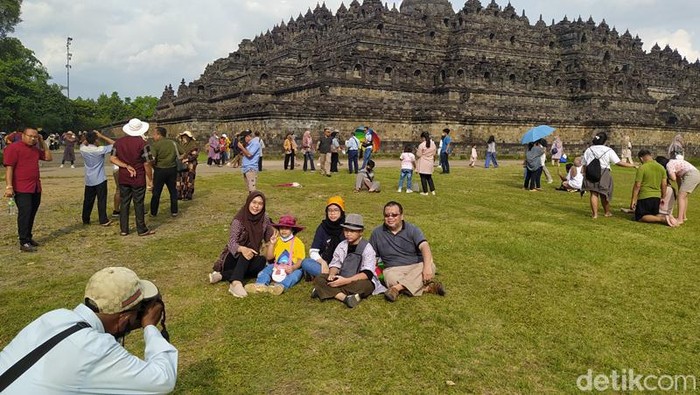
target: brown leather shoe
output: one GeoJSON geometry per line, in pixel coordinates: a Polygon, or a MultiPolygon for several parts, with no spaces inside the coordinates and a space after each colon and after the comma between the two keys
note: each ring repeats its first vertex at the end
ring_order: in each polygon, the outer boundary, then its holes
{"type": "Polygon", "coordinates": [[[388,300],[390,302],[395,302],[399,295],[399,291],[398,291],[394,288],[389,288],[384,294],[386,300],[388,300]]]}
{"type": "Polygon", "coordinates": [[[426,293],[435,294],[442,296],[444,296],[446,292],[444,287],[442,283],[434,281],[430,281],[426,286],[424,289],[425,294],[426,293]]]}

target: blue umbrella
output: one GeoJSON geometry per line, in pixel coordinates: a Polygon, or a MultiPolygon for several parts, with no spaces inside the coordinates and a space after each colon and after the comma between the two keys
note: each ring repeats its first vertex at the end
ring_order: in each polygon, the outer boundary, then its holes
{"type": "Polygon", "coordinates": [[[539,125],[527,131],[523,136],[521,140],[521,144],[527,144],[533,142],[550,135],[555,131],[555,128],[551,127],[547,125],[539,125]]]}

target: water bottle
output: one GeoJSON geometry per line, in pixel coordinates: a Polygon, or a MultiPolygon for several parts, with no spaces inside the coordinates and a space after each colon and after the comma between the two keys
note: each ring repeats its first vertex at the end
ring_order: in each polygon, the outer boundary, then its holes
{"type": "Polygon", "coordinates": [[[13,197],[10,197],[8,201],[7,207],[7,211],[9,215],[16,215],[17,213],[17,208],[16,203],[13,197]]]}

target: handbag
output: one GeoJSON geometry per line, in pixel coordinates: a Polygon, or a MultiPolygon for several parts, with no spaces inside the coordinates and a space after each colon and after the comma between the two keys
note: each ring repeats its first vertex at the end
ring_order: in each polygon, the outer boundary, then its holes
{"type": "Polygon", "coordinates": [[[176,152],[175,164],[176,163],[177,172],[184,172],[188,170],[188,165],[181,160],[179,150],[177,146],[177,145],[174,141],[173,144],[175,146],[176,152]]]}

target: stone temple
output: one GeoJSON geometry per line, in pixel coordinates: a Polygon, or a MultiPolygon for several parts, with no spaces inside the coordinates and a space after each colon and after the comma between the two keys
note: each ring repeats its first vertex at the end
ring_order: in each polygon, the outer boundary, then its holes
{"type": "Polygon", "coordinates": [[[700,62],[691,63],[672,48],[655,46],[647,53],[642,48],[642,41],[628,32],[621,33],[603,21],[576,19],[547,23],[540,18],[532,23],[523,10],[520,14],[509,2],[504,8],[493,0],[487,5],[478,0],[468,0],[457,13],[448,0],[403,0],[399,9],[382,4],[380,0],[353,1],[347,6],[343,5],[333,14],[324,4],[276,26],[262,35],[241,41],[238,50],[208,65],[199,78],[176,88],[167,85],[157,106],[156,122],[177,131],[189,129],[204,137],[214,130],[231,133],[248,128],[262,131],[273,151],[287,131],[320,130],[327,125],[349,134],[358,125],[368,124],[381,134],[384,149],[397,150],[405,142],[417,142],[421,131],[428,130],[436,137],[445,126],[451,128],[459,151],[465,151],[469,143],[483,144],[491,133],[506,147],[520,151],[519,138],[529,127],[545,123],[557,127],[566,145],[584,146],[599,129],[609,132],[613,146],[628,134],[636,148],[667,146],[674,134],[682,134],[692,152],[700,141],[700,62]]]}

